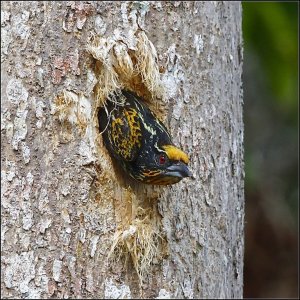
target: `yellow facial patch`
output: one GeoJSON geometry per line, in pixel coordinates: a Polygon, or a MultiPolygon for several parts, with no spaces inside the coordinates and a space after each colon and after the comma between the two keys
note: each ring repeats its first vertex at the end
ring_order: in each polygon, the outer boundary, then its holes
{"type": "Polygon", "coordinates": [[[162,147],[165,151],[169,159],[172,160],[182,161],[188,165],[189,159],[186,153],[183,152],[183,151],[172,145],[164,145],[166,146],[162,146],[162,147]]]}
{"type": "Polygon", "coordinates": [[[144,177],[155,177],[159,175],[160,175],[161,171],[154,170],[150,171],[152,170],[147,170],[142,173],[144,177]]]}

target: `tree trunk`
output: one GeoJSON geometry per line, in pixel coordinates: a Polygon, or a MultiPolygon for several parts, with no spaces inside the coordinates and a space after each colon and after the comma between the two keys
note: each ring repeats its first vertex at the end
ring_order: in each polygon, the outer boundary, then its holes
{"type": "Polygon", "coordinates": [[[241,77],[242,67],[241,6],[240,2],[97,2],[53,2],[8,2],[1,3],[1,99],[1,197],[2,201],[1,224],[1,293],[3,298],[222,298],[241,298],[243,286],[243,223],[244,217],[243,172],[243,134],[241,77]],[[170,130],[174,143],[188,153],[195,179],[185,179],[173,186],[147,186],[129,179],[111,160],[103,144],[95,115],[108,93],[116,87],[127,87],[141,94],[170,130]],[[106,46],[101,48],[96,40],[106,41],[106,46]]]}

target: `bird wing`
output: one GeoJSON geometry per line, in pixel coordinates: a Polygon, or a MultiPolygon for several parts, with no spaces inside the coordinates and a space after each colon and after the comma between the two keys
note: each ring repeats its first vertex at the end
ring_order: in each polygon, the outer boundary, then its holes
{"type": "Polygon", "coordinates": [[[134,108],[125,106],[119,111],[114,114],[112,121],[109,128],[109,138],[114,150],[118,156],[126,161],[134,161],[141,147],[142,143],[142,139],[141,124],[139,120],[138,111],[134,108]]]}

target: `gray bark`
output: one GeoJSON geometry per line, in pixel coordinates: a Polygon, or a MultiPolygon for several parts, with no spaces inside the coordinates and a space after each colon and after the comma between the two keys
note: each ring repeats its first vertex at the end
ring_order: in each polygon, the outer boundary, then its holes
{"type": "Polygon", "coordinates": [[[3,298],[139,298],[241,298],[243,294],[244,210],[243,177],[243,131],[241,77],[242,67],[241,6],[240,2],[93,2],[1,2],[1,204],[1,293],[3,298]],[[92,92],[95,82],[91,56],[85,49],[91,33],[96,33],[104,37],[114,36],[117,28],[128,35],[123,38],[130,40],[130,30],[138,30],[144,30],[156,49],[166,94],[165,100],[153,100],[152,106],[168,126],[175,143],[188,153],[195,179],[185,179],[178,184],[166,187],[145,186],[127,178],[111,161],[98,134],[96,121],[91,121],[93,112],[98,108],[92,92]],[[153,254],[141,279],[134,264],[134,254],[130,250],[132,239],[124,239],[109,256],[116,233],[131,235],[140,222],[151,236],[143,241],[148,245],[138,248],[141,259],[146,256],[145,251],[150,249],[153,254]],[[82,110],[83,130],[79,127],[79,118],[70,107],[57,115],[57,95],[64,90],[71,91],[80,98],[79,104],[85,106],[82,110]]]}

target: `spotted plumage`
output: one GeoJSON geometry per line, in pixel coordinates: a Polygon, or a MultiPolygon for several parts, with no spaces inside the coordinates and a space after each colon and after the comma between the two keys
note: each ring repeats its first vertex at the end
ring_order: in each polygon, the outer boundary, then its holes
{"type": "Polygon", "coordinates": [[[192,176],[187,166],[189,160],[187,155],[173,144],[169,133],[164,125],[144,103],[142,99],[132,92],[125,90],[121,90],[118,94],[114,94],[111,98],[106,101],[106,106],[100,109],[98,114],[99,128],[102,133],[105,144],[109,152],[122,166],[126,172],[135,179],[144,183],[163,185],[178,183],[184,177],[192,176]]]}

